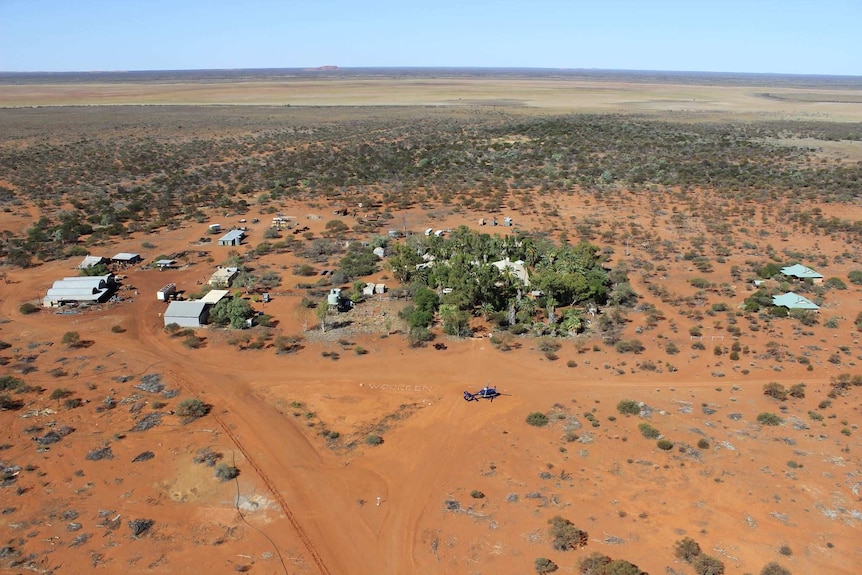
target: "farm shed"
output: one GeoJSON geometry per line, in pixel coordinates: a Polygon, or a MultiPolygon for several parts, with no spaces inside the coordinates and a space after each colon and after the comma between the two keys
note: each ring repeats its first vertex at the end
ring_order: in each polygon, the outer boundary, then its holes
{"type": "Polygon", "coordinates": [[[216,288],[224,288],[229,287],[238,274],[238,268],[234,267],[225,267],[219,266],[211,276],[208,282],[209,285],[216,288]]]}
{"type": "Polygon", "coordinates": [[[104,257],[100,256],[87,255],[77,267],[77,269],[84,269],[98,265],[103,264],[107,264],[110,260],[104,257]]]}
{"type": "Polygon", "coordinates": [[[175,323],[182,327],[197,328],[202,326],[207,321],[209,310],[209,304],[203,301],[172,301],[169,305],[163,316],[165,326],[175,323]]]}
{"type": "Polygon", "coordinates": [[[106,274],[105,276],[79,277],[68,277],[54,282],[52,287],[48,289],[42,303],[44,307],[55,307],[71,303],[100,303],[107,300],[116,286],[112,274],[106,274]]]}
{"type": "Polygon", "coordinates": [[[176,260],[170,259],[162,259],[155,262],[154,263],[155,266],[160,269],[165,269],[174,267],[176,263],[176,260]]]}
{"type": "Polygon", "coordinates": [[[122,252],[113,256],[111,259],[112,262],[116,263],[129,265],[137,263],[142,261],[142,257],[136,253],[132,253],[122,252]]]}
{"type": "Polygon", "coordinates": [[[781,273],[789,277],[794,277],[798,279],[809,279],[816,284],[823,283],[824,276],[812,269],[800,264],[795,264],[795,265],[782,268],[781,273]]]}
{"type": "Polygon", "coordinates": [[[806,298],[798,294],[791,292],[790,292],[777,296],[773,296],[773,305],[778,306],[787,307],[788,309],[819,310],[819,306],[818,306],[806,298]]]}
{"type": "Polygon", "coordinates": [[[220,238],[218,242],[220,246],[240,246],[245,236],[245,232],[242,230],[236,229],[230,231],[220,238]]]}

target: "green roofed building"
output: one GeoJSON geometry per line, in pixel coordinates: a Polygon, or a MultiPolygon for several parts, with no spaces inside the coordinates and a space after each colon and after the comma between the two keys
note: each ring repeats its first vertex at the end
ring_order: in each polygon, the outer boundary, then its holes
{"type": "Polygon", "coordinates": [[[819,310],[819,306],[818,306],[806,298],[798,294],[791,292],[790,292],[777,296],[773,296],[773,305],[778,306],[785,307],[791,310],[795,309],[810,310],[819,310]]]}
{"type": "Polygon", "coordinates": [[[781,273],[786,276],[801,279],[810,279],[814,283],[823,283],[824,276],[812,269],[800,264],[795,264],[795,265],[782,268],[781,273]]]}

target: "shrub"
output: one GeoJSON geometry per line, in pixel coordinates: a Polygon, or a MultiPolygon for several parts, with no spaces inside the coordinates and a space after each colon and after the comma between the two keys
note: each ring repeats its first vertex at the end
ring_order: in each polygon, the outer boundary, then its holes
{"type": "Polygon", "coordinates": [[[579,573],[586,575],[598,575],[604,573],[607,566],[612,562],[611,558],[600,553],[592,553],[592,554],[581,559],[578,565],[579,573]]]}
{"type": "Polygon", "coordinates": [[[703,438],[698,441],[697,446],[700,449],[705,450],[709,448],[710,446],[709,442],[705,439],[704,440],[703,438]]]}
{"type": "Polygon", "coordinates": [[[579,529],[567,519],[559,515],[547,520],[551,526],[549,529],[549,535],[551,535],[553,548],[558,551],[573,550],[586,546],[589,540],[588,532],[579,529]]]}
{"type": "Polygon", "coordinates": [[[29,315],[35,313],[39,311],[38,307],[31,303],[28,302],[23,304],[19,308],[19,312],[24,315],[29,315]]]}
{"type": "Polygon", "coordinates": [[[862,270],[853,270],[848,273],[848,279],[852,284],[857,285],[862,285],[862,270]]]}
{"type": "Polygon", "coordinates": [[[548,424],[549,420],[547,416],[543,413],[539,412],[531,412],[526,418],[526,423],[532,426],[538,427],[542,427],[548,424]]]}
{"type": "Polygon", "coordinates": [[[55,388],[49,397],[51,400],[55,400],[60,401],[58,400],[64,399],[72,395],[72,392],[64,388],[55,388]]]}
{"type": "Polygon", "coordinates": [[[640,353],[645,349],[643,345],[640,340],[634,339],[629,340],[620,340],[615,344],[615,348],[618,353],[627,353],[632,352],[636,354],[640,353]]]}
{"type": "Polygon", "coordinates": [[[640,407],[639,403],[633,400],[628,399],[624,399],[617,404],[617,408],[620,413],[626,415],[640,415],[640,407]]]}
{"type": "Polygon", "coordinates": [[[702,551],[698,543],[693,539],[689,537],[686,537],[675,542],[674,547],[674,556],[690,564],[697,556],[701,555],[702,551]]]}
{"type": "Polygon", "coordinates": [[[17,399],[13,399],[10,395],[6,394],[0,394],[0,411],[5,410],[16,410],[21,409],[24,405],[23,401],[17,399]]]}
{"type": "Polygon", "coordinates": [[[470,494],[471,497],[475,499],[481,499],[485,498],[485,494],[482,491],[478,490],[472,490],[470,494]]]}
{"type": "Polygon", "coordinates": [[[648,423],[644,422],[639,425],[638,427],[643,436],[648,439],[657,439],[661,434],[659,430],[648,423]]]}
{"type": "Polygon", "coordinates": [[[124,333],[126,330],[122,326],[118,325],[114,325],[111,329],[112,333],[124,333]]]}
{"type": "Polygon", "coordinates": [[[789,570],[781,566],[775,562],[771,562],[766,565],[763,568],[760,572],[760,575],[792,575],[789,570]]]}
{"type": "Polygon", "coordinates": [[[806,387],[805,383],[800,383],[792,385],[788,393],[793,398],[801,399],[805,397],[805,387],[806,387]]]}
{"type": "Polygon", "coordinates": [[[164,327],[164,331],[170,335],[174,335],[180,331],[182,327],[177,323],[173,322],[168,324],[164,327]]]}
{"type": "Polygon", "coordinates": [[[788,392],[787,391],[782,384],[775,382],[771,382],[764,385],[763,390],[764,394],[779,400],[782,401],[786,400],[788,396],[788,392]]]}
{"type": "Polygon", "coordinates": [[[674,445],[670,440],[664,439],[662,439],[657,442],[657,446],[661,449],[665,451],[669,451],[669,450],[673,449],[674,445]]]}
{"type": "Polygon", "coordinates": [[[542,557],[534,559],[534,564],[536,573],[540,574],[544,574],[551,573],[557,570],[558,566],[554,562],[547,558],[542,557]]]}
{"type": "Polygon", "coordinates": [[[78,348],[81,344],[81,337],[79,333],[75,331],[69,331],[64,333],[62,337],[61,342],[71,348],[78,348]]]}
{"type": "Polygon", "coordinates": [[[384,441],[382,437],[376,434],[369,434],[365,439],[365,444],[372,446],[376,446],[381,445],[384,441]]]}
{"type": "Polygon", "coordinates": [[[757,417],[757,421],[763,425],[774,426],[780,425],[783,421],[783,419],[777,415],[772,413],[766,412],[762,412],[757,417]]]}
{"type": "Polygon", "coordinates": [[[238,468],[228,465],[224,463],[220,463],[216,468],[214,473],[215,477],[221,481],[227,481],[237,478],[240,472],[238,468]]]}
{"type": "Polygon", "coordinates": [[[721,561],[711,556],[704,554],[700,554],[692,561],[692,565],[696,574],[699,575],[723,575],[725,572],[725,566],[721,561]]]}
{"type": "Polygon", "coordinates": [[[206,415],[210,412],[211,406],[196,398],[188,398],[179,402],[176,412],[177,415],[183,418],[188,422],[197,419],[206,415]]]}
{"type": "Polygon", "coordinates": [[[675,355],[679,353],[679,349],[677,345],[673,342],[668,342],[665,346],[665,352],[670,355],[675,355]]]}

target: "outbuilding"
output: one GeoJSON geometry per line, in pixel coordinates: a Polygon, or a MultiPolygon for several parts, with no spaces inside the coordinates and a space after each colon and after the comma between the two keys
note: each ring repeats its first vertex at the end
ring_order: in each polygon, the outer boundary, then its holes
{"type": "Polygon", "coordinates": [[[218,242],[220,246],[240,246],[245,236],[245,232],[243,230],[235,229],[230,231],[220,238],[218,242]]]}
{"type": "Polygon", "coordinates": [[[112,256],[111,261],[115,263],[127,265],[131,265],[142,261],[142,257],[136,253],[132,253],[122,252],[112,256]]]}
{"type": "Polygon", "coordinates": [[[48,289],[42,303],[44,307],[56,307],[73,303],[77,304],[84,303],[101,303],[107,300],[116,287],[113,275],[107,274],[103,276],[91,276],[69,277],[54,282],[52,287],[48,289]]]}
{"type": "Polygon", "coordinates": [[[81,270],[98,265],[105,264],[111,262],[107,258],[100,256],[87,255],[77,267],[77,269],[81,269],[81,270]]]}
{"type": "Polygon", "coordinates": [[[208,318],[209,310],[209,303],[202,301],[172,301],[163,315],[165,327],[171,324],[176,324],[182,327],[193,328],[198,328],[205,324],[208,318]]]}
{"type": "Polygon", "coordinates": [[[227,267],[219,266],[211,276],[208,282],[209,285],[215,288],[225,288],[229,287],[238,274],[238,267],[227,267]]]}

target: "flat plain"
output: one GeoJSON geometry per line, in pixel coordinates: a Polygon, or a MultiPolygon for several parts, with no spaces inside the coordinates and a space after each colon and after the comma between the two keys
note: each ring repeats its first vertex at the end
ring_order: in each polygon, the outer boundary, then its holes
{"type": "Polygon", "coordinates": [[[862,285],[859,173],[862,162],[862,88],[805,81],[564,77],[410,75],[385,77],[334,73],[303,78],[131,81],[0,82],[0,226],[4,257],[0,333],[7,409],[0,411],[3,474],[0,565],[11,571],[169,573],[223,572],[336,574],[479,573],[586,572],[582,562],[596,552],[655,573],[759,573],[773,561],[793,573],[854,574],[862,562],[859,440],[862,285]],[[428,342],[415,341],[402,311],[409,304],[389,258],[407,241],[430,242],[428,228],[451,236],[471,232],[562,246],[590,242],[615,280],[612,299],[595,309],[539,299],[516,334],[500,310],[470,309],[467,334],[446,335],[442,311],[433,319],[428,342]],[[166,332],[158,288],[174,282],[187,297],[200,291],[217,265],[238,265],[262,281],[231,289],[269,323],[244,330],[208,326],[179,335],[166,332]],[[52,281],[75,274],[83,253],[110,257],[119,252],[141,253],[145,261],[123,269],[118,300],[88,307],[39,309],[52,281]],[[758,280],[767,290],[799,292],[820,303],[819,313],[787,316],[752,304],[758,280]],[[386,246],[371,274],[334,283],[322,270],[344,270],[350,243],[386,246]],[[386,284],[387,293],[357,297],[353,309],[319,317],[315,309],[333,286],[355,293],[354,281],[386,284]],[[801,263],[822,273],[823,285],[760,273],[764,268],[801,263]],[[219,246],[206,230],[210,224],[247,228],[243,246],[219,246]],[[725,570],[677,553],[683,538],[690,538],[725,570]],[[582,328],[561,334],[551,319],[572,308],[582,314],[582,328]],[[462,393],[491,384],[504,394],[493,401],[465,402],[462,393]],[[203,418],[182,418],[181,402],[195,397],[209,406],[203,418]],[[561,517],[584,533],[575,543],[550,531],[561,517]],[[176,267],[160,271],[151,264],[162,257],[177,259],[176,267]],[[282,214],[292,227],[272,232],[269,223],[282,214]],[[416,236],[390,239],[389,230],[416,236]]]}

